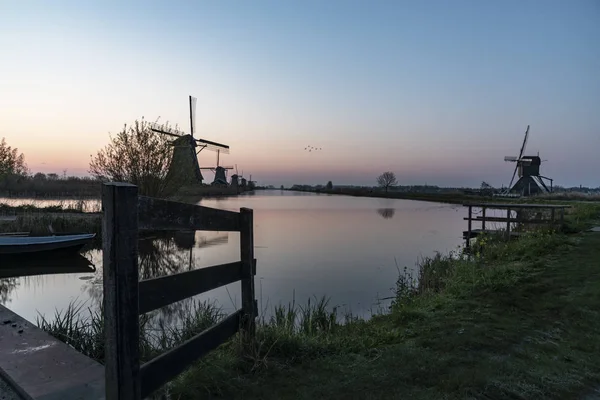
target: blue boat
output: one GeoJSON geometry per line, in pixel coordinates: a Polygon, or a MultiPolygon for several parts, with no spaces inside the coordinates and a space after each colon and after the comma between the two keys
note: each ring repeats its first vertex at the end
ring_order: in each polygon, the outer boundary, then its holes
{"type": "Polygon", "coordinates": [[[94,239],[97,234],[76,234],[72,235],[33,236],[22,236],[16,235],[0,236],[0,255],[30,255],[51,252],[79,252],[83,247],[94,239]]]}

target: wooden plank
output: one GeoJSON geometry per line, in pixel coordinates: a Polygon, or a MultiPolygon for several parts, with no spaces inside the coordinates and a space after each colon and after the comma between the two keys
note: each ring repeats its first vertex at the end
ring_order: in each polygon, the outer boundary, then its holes
{"type": "Polygon", "coordinates": [[[464,203],[463,206],[468,207],[468,206],[477,207],[486,207],[492,209],[505,209],[509,208],[514,209],[520,208],[543,209],[551,209],[553,208],[558,209],[571,208],[571,205],[565,205],[543,204],[524,204],[502,203],[464,203]]]}
{"type": "Polygon", "coordinates": [[[137,210],[138,190],[136,186],[122,183],[107,183],[102,186],[103,230],[103,298],[105,341],[105,383],[107,400],[140,400],[139,345],[138,290],[138,249],[137,210]]]}
{"type": "Polygon", "coordinates": [[[195,361],[203,355],[216,348],[236,333],[239,329],[243,310],[239,310],[222,321],[218,324],[206,330],[190,339],[179,346],[165,353],[142,365],[141,370],[142,383],[141,390],[142,398],[145,398],[174,378],[186,369],[195,361]]]}
{"type": "MultiPolygon", "coordinates": [[[[38,327],[6,308],[0,305],[0,379],[9,382],[18,393],[22,399],[51,400],[77,399],[96,400],[106,400],[104,389],[105,382],[104,373],[104,367],[99,363],[87,357],[70,346],[60,341],[38,327]]],[[[0,399],[4,399],[2,390],[0,386],[0,399]]]]}
{"type": "Polygon", "coordinates": [[[195,295],[200,294],[242,279],[244,276],[243,266],[242,261],[213,266],[156,278],[141,281],[139,285],[139,313],[143,314],[195,295]]]}
{"type": "MultiPolygon", "coordinates": [[[[510,221],[511,222],[527,224],[540,224],[551,223],[554,221],[547,219],[527,219],[511,218],[510,221]]],[[[484,222],[504,222],[502,223],[508,222],[508,219],[505,217],[486,217],[484,222]]],[[[484,221],[483,217],[472,218],[472,221],[484,221]]],[[[469,220],[466,216],[463,220],[469,220]]]]}
{"type": "Polygon", "coordinates": [[[139,222],[139,230],[193,230],[216,231],[239,231],[239,218],[238,213],[230,211],[210,208],[192,204],[183,203],[148,197],[140,196],[138,200],[139,222]]]}
{"type": "Polygon", "coordinates": [[[240,249],[242,268],[246,271],[245,278],[241,280],[241,286],[242,308],[244,312],[242,324],[243,330],[243,343],[245,348],[249,349],[255,335],[255,320],[257,312],[256,308],[255,293],[254,271],[254,252],[253,219],[253,210],[241,207],[239,216],[240,224],[240,249]]]}
{"type": "MultiPolygon", "coordinates": [[[[487,230],[475,229],[471,231],[471,238],[472,238],[476,237],[482,234],[502,234],[506,235],[506,231],[500,230],[487,230]]],[[[517,232],[511,231],[510,234],[511,237],[519,236],[523,233],[521,232],[517,232]]],[[[463,231],[463,238],[467,238],[468,236],[468,231],[463,231]]]]}

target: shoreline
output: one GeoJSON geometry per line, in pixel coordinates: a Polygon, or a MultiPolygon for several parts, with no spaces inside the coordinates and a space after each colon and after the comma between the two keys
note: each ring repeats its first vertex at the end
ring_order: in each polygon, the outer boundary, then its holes
{"type": "Polygon", "coordinates": [[[426,193],[408,192],[397,192],[393,191],[385,192],[378,189],[334,189],[329,190],[325,189],[283,189],[286,191],[290,191],[311,193],[329,195],[340,195],[354,197],[362,197],[407,200],[423,201],[450,204],[479,203],[513,203],[518,204],[543,203],[564,202],[600,204],[600,198],[597,199],[592,196],[588,199],[585,197],[575,195],[559,194],[546,196],[513,198],[497,196],[471,195],[455,192],[426,193]]]}

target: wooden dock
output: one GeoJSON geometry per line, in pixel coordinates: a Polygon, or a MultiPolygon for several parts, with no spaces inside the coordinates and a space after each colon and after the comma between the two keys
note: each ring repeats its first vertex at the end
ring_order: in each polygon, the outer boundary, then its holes
{"type": "Polygon", "coordinates": [[[100,364],[53,337],[0,304],[0,371],[1,379],[8,383],[14,391],[24,399],[65,400],[77,399],[101,400],[105,399],[104,390],[104,367],[100,364]]]}
{"type": "Polygon", "coordinates": [[[543,225],[560,228],[564,225],[565,209],[570,208],[570,205],[538,204],[491,203],[467,203],[462,205],[468,208],[468,215],[464,220],[468,221],[468,227],[466,231],[463,231],[463,239],[465,239],[467,249],[470,245],[470,239],[475,238],[483,234],[496,234],[500,233],[509,238],[517,237],[523,233],[513,230],[512,225],[543,225]],[[492,216],[485,214],[490,210],[506,210],[506,216],[492,216]],[[538,212],[535,218],[524,218],[522,212],[527,210],[534,210],[538,212]],[[488,229],[487,223],[500,223],[504,225],[505,229],[488,229]],[[473,209],[477,208],[481,210],[481,216],[473,216],[473,209]],[[473,222],[481,223],[481,229],[473,229],[473,222]],[[549,218],[544,218],[542,212],[549,212],[549,218]],[[512,215],[513,210],[517,215],[512,215]]]}

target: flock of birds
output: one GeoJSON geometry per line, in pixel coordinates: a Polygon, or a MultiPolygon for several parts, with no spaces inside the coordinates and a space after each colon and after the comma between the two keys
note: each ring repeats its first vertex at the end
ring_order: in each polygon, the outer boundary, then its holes
{"type": "Polygon", "coordinates": [[[317,147],[319,148],[315,147],[308,145],[310,146],[305,147],[304,150],[310,152],[316,151],[320,151],[323,149],[319,147],[317,147]]]}

